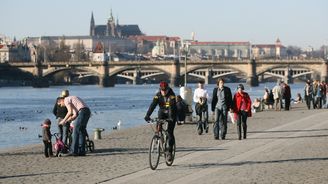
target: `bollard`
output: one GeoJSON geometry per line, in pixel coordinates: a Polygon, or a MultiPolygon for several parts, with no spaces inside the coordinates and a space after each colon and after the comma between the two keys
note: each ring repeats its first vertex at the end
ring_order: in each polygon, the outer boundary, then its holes
{"type": "Polygon", "coordinates": [[[101,128],[97,128],[95,129],[94,130],[94,140],[102,139],[101,138],[101,132],[105,130],[101,128]]]}

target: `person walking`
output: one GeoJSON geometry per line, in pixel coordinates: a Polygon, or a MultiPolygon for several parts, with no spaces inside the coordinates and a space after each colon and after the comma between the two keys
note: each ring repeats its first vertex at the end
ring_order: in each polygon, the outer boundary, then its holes
{"type": "Polygon", "coordinates": [[[279,81],[275,87],[274,85],[274,89],[273,87],[272,91],[274,99],[274,106],[276,111],[281,110],[281,88],[279,84],[279,81]]]}
{"type": "Polygon", "coordinates": [[[285,104],[284,108],[287,112],[290,108],[291,96],[291,90],[289,85],[283,82],[282,84],[283,90],[283,94],[282,94],[284,101],[285,99],[285,104]]]}
{"type": "Polygon", "coordinates": [[[196,115],[198,115],[198,123],[203,122],[204,124],[204,129],[207,134],[208,130],[208,109],[207,100],[209,97],[208,93],[206,89],[204,89],[204,81],[199,81],[198,84],[198,88],[195,89],[193,97],[193,101],[196,103],[195,107],[196,115]]]}
{"type": "Polygon", "coordinates": [[[64,118],[60,123],[60,124],[64,124],[70,121],[76,120],[73,123],[73,129],[71,151],[70,156],[85,156],[86,152],[85,148],[85,144],[87,132],[86,127],[87,129],[87,124],[91,114],[89,107],[86,104],[82,99],[76,96],[70,96],[66,97],[60,97],[59,100],[59,104],[62,106],[66,106],[68,112],[64,118]]]}
{"type": "Polygon", "coordinates": [[[311,104],[311,103],[313,100],[313,88],[310,81],[308,80],[306,83],[305,87],[304,88],[304,99],[306,103],[308,109],[310,110],[311,104]]]}
{"type": "Polygon", "coordinates": [[[169,152],[167,159],[168,161],[172,161],[173,156],[172,154],[173,150],[173,146],[175,142],[174,133],[175,124],[177,116],[176,98],[175,94],[172,89],[168,86],[168,83],[163,81],[164,82],[160,82],[160,87],[159,92],[157,92],[153,99],[152,103],[151,103],[145,116],[144,119],[148,122],[150,121],[150,117],[152,113],[158,105],[159,107],[158,114],[158,118],[167,120],[168,122],[168,128],[167,126],[168,136],[169,148],[168,152],[169,152]]]}
{"type": "Polygon", "coordinates": [[[237,92],[235,94],[233,98],[232,109],[233,112],[237,114],[237,128],[238,138],[240,141],[242,136],[241,126],[243,129],[243,139],[246,139],[247,131],[247,118],[252,116],[251,107],[252,102],[248,94],[249,93],[244,92],[244,86],[241,84],[239,84],[237,88],[237,92]]]}
{"type": "Polygon", "coordinates": [[[227,132],[227,119],[228,111],[231,110],[232,104],[232,96],[231,91],[229,87],[224,86],[224,81],[222,78],[217,80],[217,87],[213,89],[213,97],[211,105],[211,109],[214,114],[215,112],[215,121],[213,130],[214,134],[214,139],[218,140],[221,135],[221,140],[224,140],[226,136],[227,132]]]}

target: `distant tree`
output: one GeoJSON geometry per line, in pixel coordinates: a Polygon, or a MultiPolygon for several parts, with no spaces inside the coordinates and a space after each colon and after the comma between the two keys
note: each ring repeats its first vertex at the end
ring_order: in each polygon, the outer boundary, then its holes
{"type": "Polygon", "coordinates": [[[287,55],[289,58],[295,56],[299,56],[302,52],[301,48],[296,46],[288,46],[286,51],[287,53],[287,55]]]}

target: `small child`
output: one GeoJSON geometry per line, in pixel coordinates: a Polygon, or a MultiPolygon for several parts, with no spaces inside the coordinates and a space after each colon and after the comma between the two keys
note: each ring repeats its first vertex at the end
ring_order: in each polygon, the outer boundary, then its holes
{"type": "Polygon", "coordinates": [[[51,134],[50,130],[51,122],[49,119],[47,119],[43,122],[42,127],[42,134],[44,146],[44,151],[45,157],[52,157],[53,155],[52,149],[51,134]]]}

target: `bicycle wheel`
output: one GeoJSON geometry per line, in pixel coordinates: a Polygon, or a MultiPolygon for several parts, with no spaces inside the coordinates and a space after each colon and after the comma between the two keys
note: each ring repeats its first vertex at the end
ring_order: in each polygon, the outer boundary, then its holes
{"type": "Polygon", "coordinates": [[[87,141],[87,147],[90,152],[94,152],[95,148],[94,142],[92,140],[88,140],[90,141],[87,141]]]}
{"type": "Polygon", "coordinates": [[[160,138],[156,135],[154,135],[151,141],[151,143],[149,149],[149,164],[151,169],[154,170],[156,169],[159,163],[160,155],[160,138]]]}
{"type": "MultiPolygon", "coordinates": [[[[169,162],[166,158],[166,153],[165,156],[165,161],[167,166],[171,166],[173,164],[175,156],[176,148],[176,146],[174,142],[172,153],[172,160],[170,161],[169,162]]],[[[166,149],[164,150],[168,150],[169,147],[168,142],[167,140],[166,142],[165,146],[166,144],[166,149]]]]}

